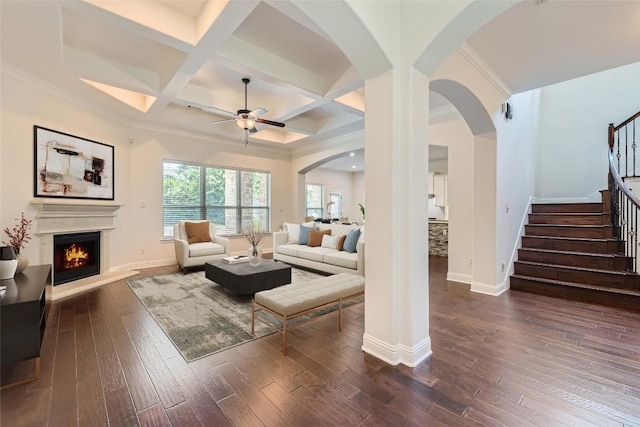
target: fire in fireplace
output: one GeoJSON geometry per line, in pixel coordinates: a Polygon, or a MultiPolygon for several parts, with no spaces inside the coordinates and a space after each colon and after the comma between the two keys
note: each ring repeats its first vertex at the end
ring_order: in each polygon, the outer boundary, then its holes
{"type": "Polygon", "coordinates": [[[87,277],[100,274],[100,232],[87,232],[85,233],[78,233],[58,235],[54,235],[54,269],[53,282],[54,286],[87,277]]]}

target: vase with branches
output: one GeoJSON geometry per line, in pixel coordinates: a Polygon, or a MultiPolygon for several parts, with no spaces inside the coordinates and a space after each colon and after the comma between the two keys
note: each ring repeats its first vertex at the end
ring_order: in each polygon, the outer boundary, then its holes
{"type": "Polygon", "coordinates": [[[16,272],[21,273],[28,265],[28,259],[24,256],[20,256],[20,250],[26,246],[26,244],[32,239],[29,233],[33,220],[26,219],[23,212],[21,212],[21,217],[15,219],[18,223],[12,227],[14,228],[5,227],[4,232],[9,238],[9,242],[3,241],[2,243],[12,247],[15,253],[18,258],[18,262],[16,272]]]}
{"type": "Polygon", "coordinates": [[[260,242],[266,233],[262,228],[257,225],[252,225],[242,229],[242,233],[246,239],[250,242],[251,245],[248,249],[249,262],[251,266],[256,266],[260,264],[263,250],[259,245],[260,242]]]}

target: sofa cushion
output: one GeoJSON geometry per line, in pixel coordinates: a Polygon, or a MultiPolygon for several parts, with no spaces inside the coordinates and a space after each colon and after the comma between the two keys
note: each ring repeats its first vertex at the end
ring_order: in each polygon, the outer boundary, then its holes
{"type": "Polygon", "coordinates": [[[298,240],[298,244],[302,245],[306,245],[308,244],[309,236],[310,231],[316,229],[312,226],[308,226],[302,225],[300,227],[300,231],[298,240]]]}
{"type": "Polygon", "coordinates": [[[189,257],[195,257],[225,254],[224,246],[216,243],[210,242],[200,242],[198,243],[194,243],[189,245],[189,257]]]}
{"type": "MultiPolygon", "coordinates": [[[[296,244],[284,244],[286,245],[281,245],[277,246],[277,252],[282,254],[285,255],[296,257],[298,256],[298,250],[302,246],[301,245],[296,244]]],[[[304,248],[308,247],[305,245],[304,248]]]]}
{"type": "Polygon", "coordinates": [[[356,230],[353,230],[348,233],[343,247],[344,251],[351,253],[356,251],[356,247],[360,234],[360,230],[358,229],[354,229],[356,230]]]}
{"type": "Polygon", "coordinates": [[[294,244],[299,242],[299,238],[300,226],[313,227],[315,222],[305,222],[301,224],[287,223],[283,223],[283,230],[288,232],[288,242],[286,243],[294,244]]]}
{"type": "Polygon", "coordinates": [[[331,235],[331,230],[321,230],[323,231],[311,229],[309,232],[308,246],[315,247],[321,246],[322,242],[322,239],[324,235],[331,235]]]}
{"type": "Polygon", "coordinates": [[[336,251],[334,252],[326,253],[324,256],[324,263],[346,268],[357,270],[357,261],[358,257],[357,253],[350,253],[343,251],[336,251]]]}
{"type": "Polygon", "coordinates": [[[199,221],[197,222],[185,221],[185,228],[187,236],[187,240],[189,244],[197,243],[202,242],[210,242],[212,241],[210,233],[209,221],[199,221]]]}
{"type": "Polygon", "coordinates": [[[332,224],[318,224],[318,228],[321,230],[325,230],[327,229],[331,230],[331,235],[336,236],[347,235],[349,231],[360,227],[356,225],[332,224]]]}
{"type": "Polygon", "coordinates": [[[325,254],[337,251],[335,249],[331,249],[319,247],[300,246],[299,251],[298,249],[297,256],[300,258],[318,262],[323,262],[325,254]]]}
{"type": "Polygon", "coordinates": [[[284,226],[284,230],[288,232],[288,243],[290,244],[294,244],[298,243],[299,235],[299,230],[300,224],[285,223],[284,226]]]}
{"type": "Polygon", "coordinates": [[[321,247],[326,248],[334,249],[338,250],[337,249],[338,242],[341,237],[338,236],[324,235],[322,237],[321,247]]]}

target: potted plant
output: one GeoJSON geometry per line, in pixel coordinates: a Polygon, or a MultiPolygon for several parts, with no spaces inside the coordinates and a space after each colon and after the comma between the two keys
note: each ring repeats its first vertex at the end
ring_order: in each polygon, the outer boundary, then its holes
{"type": "Polygon", "coordinates": [[[242,232],[245,237],[249,241],[251,245],[248,249],[249,262],[251,266],[256,266],[260,264],[263,251],[263,249],[258,245],[266,233],[257,225],[253,225],[242,229],[242,232]]]}
{"type": "Polygon", "coordinates": [[[3,241],[3,244],[7,244],[8,246],[12,247],[18,259],[16,273],[20,273],[26,269],[29,263],[28,258],[20,253],[21,249],[25,247],[27,243],[32,239],[29,233],[33,220],[26,219],[23,212],[21,212],[21,217],[15,219],[18,223],[11,229],[5,226],[4,232],[9,238],[9,242],[3,241]]]}
{"type": "Polygon", "coordinates": [[[363,205],[361,204],[359,204],[359,208],[362,214],[363,220],[365,219],[365,209],[363,205]]]}

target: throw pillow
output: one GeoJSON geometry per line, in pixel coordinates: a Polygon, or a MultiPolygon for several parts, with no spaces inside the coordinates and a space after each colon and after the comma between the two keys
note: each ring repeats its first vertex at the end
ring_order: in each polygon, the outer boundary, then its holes
{"type": "Polygon", "coordinates": [[[322,238],[321,247],[326,248],[333,249],[337,249],[337,245],[340,238],[340,236],[323,235],[322,238]]]}
{"type": "Polygon", "coordinates": [[[321,246],[322,242],[322,239],[324,235],[331,235],[331,230],[324,230],[320,231],[320,230],[311,229],[309,232],[308,246],[312,247],[316,247],[321,246]]]}
{"type": "Polygon", "coordinates": [[[288,233],[288,243],[298,243],[299,238],[300,226],[299,224],[285,223],[284,225],[285,229],[288,233]]]}
{"type": "Polygon", "coordinates": [[[203,242],[211,242],[212,240],[209,231],[209,221],[192,222],[186,221],[185,224],[185,229],[187,234],[188,244],[203,242]]]}
{"type": "Polygon", "coordinates": [[[300,228],[298,239],[298,244],[302,245],[306,245],[308,244],[309,236],[310,231],[315,229],[313,227],[303,226],[305,225],[300,225],[299,230],[300,228]]]}
{"type": "Polygon", "coordinates": [[[360,230],[358,229],[354,229],[356,230],[353,230],[348,233],[344,243],[343,248],[346,252],[352,253],[356,251],[356,247],[360,234],[360,230]]]}
{"type": "Polygon", "coordinates": [[[346,239],[347,235],[345,234],[340,236],[339,237],[336,248],[337,250],[342,251],[343,249],[344,243],[346,239]]]}

